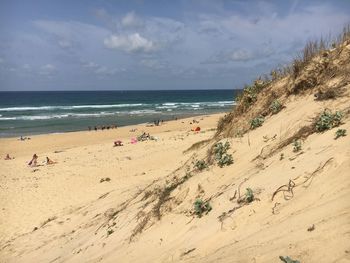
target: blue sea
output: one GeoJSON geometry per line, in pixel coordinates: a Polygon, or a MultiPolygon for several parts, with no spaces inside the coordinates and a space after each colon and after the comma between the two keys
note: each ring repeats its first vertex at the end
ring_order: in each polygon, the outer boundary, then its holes
{"type": "Polygon", "coordinates": [[[14,92],[0,92],[0,137],[26,136],[36,134],[65,132],[87,130],[89,126],[115,125],[122,126],[150,122],[157,120],[168,120],[185,117],[230,111],[234,104],[234,99],[239,91],[235,90],[172,90],[170,91],[86,91],[14,92]]]}

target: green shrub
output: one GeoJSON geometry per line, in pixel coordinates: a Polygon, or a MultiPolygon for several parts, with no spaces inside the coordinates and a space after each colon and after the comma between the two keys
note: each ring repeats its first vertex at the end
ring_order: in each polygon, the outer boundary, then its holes
{"type": "Polygon", "coordinates": [[[280,110],[281,112],[282,106],[282,104],[278,101],[280,100],[275,99],[277,100],[274,100],[271,104],[269,108],[270,110],[273,114],[277,114],[280,110]]]}
{"type": "Polygon", "coordinates": [[[334,138],[337,139],[340,137],[343,137],[347,135],[346,133],[346,129],[338,129],[335,134],[336,137],[334,138]]]}
{"type": "Polygon", "coordinates": [[[262,123],[263,125],[265,119],[263,118],[265,117],[260,116],[258,117],[257,117],[253,119],[250,121],[250,125],[251,129],[254,129],[258,127],[262,126],[262,123]]]}
{"type": "Polygon", "coordinates": [[[199,217],[200,217],[204,214],[203,213],[207,214],[208,213],[212,210],[212,208],[208,201],[204,202],[203,200],[199,199],[197,199],[194,203],[194,213],[199,217]]]}
{"type": "Polygon", "coordinates": [[[245,197],[246,202],[250,203],[254,200],[254,196],[253,192],[251,188],[246,188],[246,192],[245,197]]]}
{"type": "Polygon", "coordinates": [[[227,141],[224,145],[221,141],[214,146],[214,148],[215,158],[217,162],[217,164],[221,167],[227,165],[227,166],[233,163],[233,160],[232,155],[227,153],[227,151],[230,147],[230,145],[227,141]]]}
{"type": "Polygon", "coordinates": [[[341,124],[341,120],[343,116],[343,113],[339,111],[337,111],[333,114],[332,112],[328,110],[324,110],[324,112],[320,115],[316,121],[315,128],[317,132],[323,132],[323,131],[331,129],[331,128],[339,126],[341,124]]]}
{"type": "Polygon", "coordinates": [[[287,257],[279,256],[280,260],[284,262],[285,263],[300,263],[300,261],[291,259],[290,257],[286,256],[287,257]]]}
{"type": "Polygon", "coordinates": [[[302,148],[301,141],[299,140],[294,140],[293,145],[293,152],[297,152],[301,150],[302,148]]]}
{"type": "Polygon", "coordinates": [[[107,236],[112,235],[110,234],[114,233],[114,230],[110,228],[108,228],[107,231],[107,236]]]}
{"type": "Polygon", "coordinates": [[[253,84],[251,86],[247,85],[244,86],[243,92],[241,95],[237,96],[236,100],[243,104],[246,107],[248,107],[253,104],[257,101],[257,96],[260,91],[267,85],[267,83],[260,79],[256,80],[255,80],[253,84]]]}
{"type": "Polygon", "coordinates": [[[229,148],[230,150],[230,146],[229,142],[225,142],[225,144],[224,144],[221,142],[214,144],[214,149],[215,157],[216,159],[220,159],[222,156],[222,155],[226,153],[229,148]]]}
{"type": "Polygon", "coordinates": [[[227,166],[233,164],[233,158],[231,154],[224,154],[220,160],[218,160],[218,164],[221,168],[222,167],[226,165],[227,166]]]}
{"type": "Polygon", "coordinates": [[[195,164],[195,168],[196,168],[201,171],[206,168],[208,167],[205,161],[203,160],[198,160],[195,164]]]}

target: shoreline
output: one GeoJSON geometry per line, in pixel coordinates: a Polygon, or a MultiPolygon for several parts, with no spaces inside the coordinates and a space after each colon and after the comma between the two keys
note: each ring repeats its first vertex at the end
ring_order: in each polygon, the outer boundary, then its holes
{"type": "MultiPolygon", "coordinates": [[[[90,130],[54,133],[49,133],[30,135],[30,140],[21,141],[18,137],[4,137],[0,138],[0,156],[1,158],[8,153],[11,154],[21,155],[31,150],[40,153],[42,149],[36,149],[34,146],[38,140],[43,141],[44,148],[48,148],[52,149],[59,148],[62,144],[70,146],[67,148],[73,148],[82,145],[90,145],[108,141],[112,142],[117,139],[128,140],[132,137],[136,137],[139,133],[144,132],[152,134],[150,135],[155,135],[166,132],[175,131],[189,131],[191,126],[200,126],[201,123],[190,124],[193,119],[200,119],[213,118],[219,120],[220,117],[224,116],[226,112],[193,116],[174,120],[164,121],[163,125],[155,126],[148,126],[147,123],[142,123],[133,125],[121,126],[115,129],[103,130],[90,130]],[[129,131],[133,129],[137,129],[134,133],[129,131]],[[14,152],[13,149],[19,149],[14,152]]],[[[216,120],[215,126],[216,128],[217,121],[216,120]]]]}
{"type": "MultiPolygon", "coordinates": [[[[26,133],[14,135],[4,136],[0,136],[0,140],[5,139],[9,139],[20,138],[21,136],[26,137],[31,137],[44,135],[65,134],[88,131],[88,126],[83,130],[77,129],[79,130],[63,131],[58,131],[38,133],[26,133]]],[[[195,118],[199,118],[203,116],[207,116],[219,114],[225,114],[231,110],[227,110],[229,111],[223,111],[211,113],[196,114],[192,115],[192,114],[180,116],[180,117],[174,115],[173,119],[164,119],[164,124],[165,122],[167,123],[173,121],[186,119],[195,118]]],[[[153,122],[140,122],[140,123],[121,125],[116,128],[112,128],[103,130],[103,131],[114,130],[121,128],[127,127],[129,126],[153,124],[153,122]]],[[[95,131],[93,126],[89,126],[91,127],[91,131],[95,131]]],[[[102,125],[97,125],[97,127],[100,127],[104,125],[102,125]]],[[[99,128],[98,131],[101,131],[101,128],[99,128]]],[[[105,125],[108,126],[110,125],[105,125]]]]}
{"type": "MultiPolygon", "coordinates": [[[[0,135],[0,140],[7,139],[13,139],[17,138],[18,140],[21,136],[25,137],[29,137],[31,138],[33,137],[47,135],[68,134],[79,132],[90,132],[90,131],[86,129],[86,130],[65,131],[59,132],[51,132],[39,133],[29,134],[31,133],[20,135],[13,135],[2,137],[0,135]]],[[[226,114],[229,112],[214,112],[216,113],[211,113],[207,114],[207,113],[203,114],[199,114],[180,117],[175,117],[178,119],[172,119],[164,120],[164,123],[167,123],[178,120],[182,120],[194,118],[199,118],[205,116],[218,115],[222,114],[226,114]]],[[[113,128],[102,130],[100,128],[96,131],[100,132],[102,131],[104,132],[114,130],[131,126],[145,125],[150,124],[154,124],[151,122],[140,122],[142,123],[131,124],[118,126],[117,128],[113,128]]],[[[95,132],[95,130],[91,129],[91,132],[95,132]]],[[[98,125],[99,128],[101,125],[98,125]]]]}

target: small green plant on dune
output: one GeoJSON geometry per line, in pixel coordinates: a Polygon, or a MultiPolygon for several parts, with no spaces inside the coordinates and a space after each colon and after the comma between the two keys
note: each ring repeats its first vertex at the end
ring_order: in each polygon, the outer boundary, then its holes
{"type": "Polygon", "coordinates": [[[335,134],[335,139],[338,139],[339,137],[343,137],[347,135],[346,132],[347,132],[346,129],[338,129],[335,134]]]}
{"type": "Polygon", "coordinates": [[[204,201],[201,199],[197,199],[194,203],[194,213],[199,217],[201,217],[204,213],[207,214],[213,209],[208,201],[204,201]]]}
{"type": "Polygon", "coordinates": [[[254,200],[254,196],[253,192],[251,188],[247,188],[246,190],[245,199],[248,203],[250,203],[254,200]]]}
{"type": "Polygon", "coordinates": [[[110,234],[114,233],[114,230],[110,228],[108,228],[107,231],[107,236],[112,235],[110,234]]]}
{"type": "Polygon", "coordinates": [[[258,127],[262,126],[262,124],[263,124],[265,120],[264,117],[260,116],[259,116],[255,118],[250,121],[250,125],[251,129],[256,129],[258,127]]]}
{"type": "Polygon", "coordinates": [[[225,144],[224,144],[221,142],[217,143],[216,143],[214,147],[214,151],[216,159],[220,159],[224,153],[225,154],[230,148],[230,144],[229,142],[225,142],[225,144]]]}
{"type": "Polygon", "coordinates": [[[226,141],[224,145],[221,141],[214,146],[214,148],[215,158],[219,166],[222,167],[226,165],[230,165],[234,162],[233,161],[232,155],[227,153],[227,151],[230,147],[230,144],[227,142],[226,141]]]}
{"type": "Polygon", "coordinates": [[[244,196],[241,197],[236,201],[240,204],[247,204],[253,202],[255,199],[253,191],[251,188],[246,188],[246,192],[244,196]]]}
{"type": "Polygon", "coordinates": [[[260,79],[256,80],[255,80],[253,84],[249,86],[250,85],[245,85],[243,92],[241,95],[237,96],[236,100],[240,102],[246,107],[248,107],[255,103],[257,101],[257,97],[258,93],[268,84],[266,82],[260,79]]]}
{"type": "Polygon", "coordinates": [[[287,257],[279,256],[280,260],[284,262],[285,263],[300,263],[300,261],[291,259],[290,257],[286,256],[287,257]]]}
{"type": "Polygon", "coordinates": [[[242,138],[244,134],[244,131],[242,130],[238,130],[234,133],[234,137],[237,138],[242,138]]]}
{"type": "Polygon", "coordinates": [[[273,114],[277,114],[280,110],[281,112],[282,106],[282,105],[279,100],[275,99],[277,100],[274,100],[271,104],[269,108],[272,113],[273,114]]]}
{"type": "Polygon", "coordinates": [[[298,152],[302,149],[302,145],[300,140],[294,140],[293,145],[293,152],[298,152]]]}
{"type": "Polygon", "coordinates": [[[198,160],[195,164],[195,168],[196,168],[200,171],[201,171],[207,168],[208,166],[204,160],[198,160]]]}
{"type": "Polygon", "coordinates": [[[220,167],[231,165],[233,163],[233,159],[231,154],[224,154],[220,160],[218,160],[218,164],[220,167]]]}
{"type": "Polygon", "coordinates": [[[324,110],[322,114],[318,117],[316,121],[315,128],[317,132],[323,132],[323,131],[331,129],[331,128],[339,126],[343,117],[343,113],[339,111],[337,111],[333,114],[330,110],[324,110]]]}

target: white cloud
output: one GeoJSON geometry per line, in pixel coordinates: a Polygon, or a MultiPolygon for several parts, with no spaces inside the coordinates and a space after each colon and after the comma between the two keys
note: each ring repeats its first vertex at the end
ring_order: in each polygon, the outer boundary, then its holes
{"type": "MultiPolygon", "coordinates": [[[[38,28],[50,36],[46,39],[50,42],[54,41],[54,44],[57,45],[63,49],[70,49],[80,47],[89,47],[96,44],[101,45],[101,40],[110,34],[110,31],[104,28],[96,26],[91,24],[83,23],[75,21],[64,21],[42,20],[37,20],[32,23],[38,28]]],[[[76,49],[77,51],[81,51],[81,49],[76,49]]]]}
{"type": "Polygon", "coordinates": [[[102,66],[96,63],[89,61],[91,62],[86,62],[82,64],[82,67],[90,71],[91,72],[101,76],[103,75],[107,75],[111,76],[121,72],[123,72],[126,70],[123,68],[119,68],[115,67],[113,68],[109,68],[105,66],[102,66]]]}
{"type": "Polygon", "coordinates": [[[139,18],[138,18],[134,12],[129,12],[122,18],[121,22],[122,26],[132,28],[138,27],[142,27],[143,25],[143,21],[139,18]]]}
{"type": "Polygon", "coordinates": [[[247,50],[241,49],[232,52],[228,54],[228,59],[232,61],[245,61],[249,60],[253,58],[253,53],[247,50]]]}
{"type": "Polygon", "coordinates": [[[57,68],[53,65],[51,64],[47,64],[43,66],[42,67],[41,69],[48,71],[52,71],[56,69],[57,68]]]}
{"type": "Polygon", "coordinates": [[[66,40],[59,40],[59,41],[58,43],[61,48],[68,48],[72,47],[72,43],[70,41],[66,40]]]}
{"type": "Polygon", "coordinates": [[[104,66],[97,68],[94,72],[99,75],[114,75],[120,71],[116,68],[110,69],[104,66]]]}
{"type": "Polygon", "coordinates": [[[145,67],[152,69],[158,70],[160,69],[164,69],[168,67],[169,65],[166,63],[162,61],[160,61],[156,59],[144,59],[140,61],[140,64],[145,67]]]}
{"type": "Polygon", "coordinates": [[[0,64],[4,63],[4,59],[2,58],[0,58],[0,64]]]}
{"type": "Polygon", "coordinates": [[[217,54],[202,62],[202,64],[216,64],[232,62],[245,62],[253,60],[260,60],[265,59],[270,56],[274,54],[273,50],[267,46],[266,47],[255,50],[254,51],[245,49],[240,49],[222,52],[220,52],[217,54]]]}
{"type": "Polygon", "coordinates": [[[23,69],[28,71],[31,70],[31,66],[28,64],[24,64],[22,67],[23,69]]]}
{"type": "Polygon", "coordinates": [[[118,49],[129,52],[146,52],[146,53],[154,51],[157,49],[155,44],[154,42],[143,37],[138,33],[134,33],[134,34],[124,36],[122,35],[112,35],[107,38],[104,39],[104,43],[107,48],[116,49],[118,49]]]}
{"type": "Polygon", "coordinates": [[[51,76],[56,72],[56,67],[54,65],[50,64],[47,64],[40,67],[39,73],[40,75],[51,76]]]}
{"type": "Polygon", "coordinates": [[[93,62],[86,62],[88,63],[84,63],[83,66],[85,68],[95,68],[99,67],[99,65],[93,62]]]}

